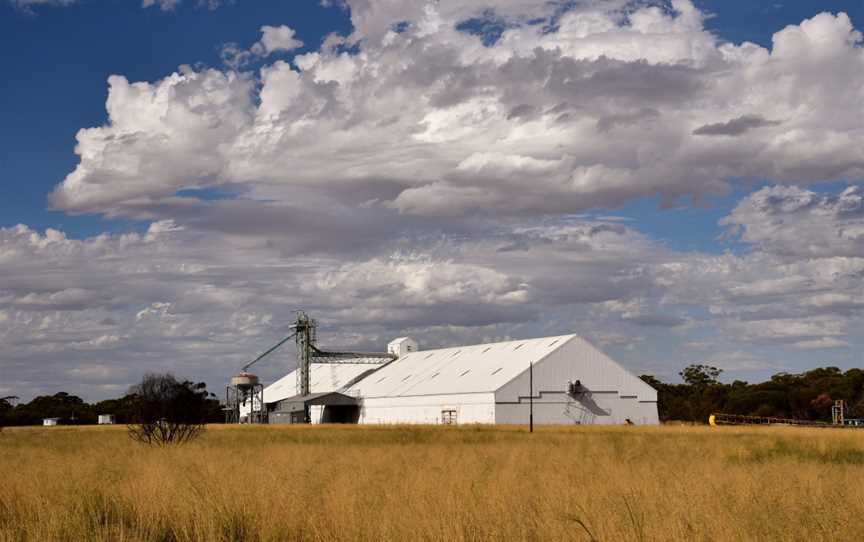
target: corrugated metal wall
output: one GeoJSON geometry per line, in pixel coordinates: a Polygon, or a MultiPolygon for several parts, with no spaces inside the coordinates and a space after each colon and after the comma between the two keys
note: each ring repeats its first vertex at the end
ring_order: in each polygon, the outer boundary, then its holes
{"type": "MultiPolygon", "coordinates": [[[[659,423],[656,404],[652,402],[639,402],[634,398],[620,397],[617,393],[593,394],[589,405],[561,393],[544,394],[541,399],[534,399],[534,423],[540,425],[548,424],[559,425],[590,425],[623,424],[628,420],[637,425],[655,425],[659,423]]],[[[495,418],[497,424],[527,424],[529,419],[529,401],[525,397],[520,403],[497,403],[495,407],[495,418]]]]}
{"type": "Polygon", "coordinates": [[[364,399],[361,408],[360,423],[373,424],[442,424],[442,413],[455,410],[456,422],[460,424],[495,424],[495,396],[491,393],[466,394],[375,398],[364,399]]]}
{"type": "MultiPolygon", "coordinates": [[[[656,391],[632,373],[626,370],[602,352],[580,337],[575,337],[534,365],[534,402],[535,424],[622,424],[629,420],[636,424],[659,424],[656,402],[656,391]],[[579,381],[589,392],[576,397],[570,397],[567,393],[568,381],[579,381]]],[[[526,370],[496,392],[496,423],[527,423],[529,404],[529,375],[526,370]]]]}

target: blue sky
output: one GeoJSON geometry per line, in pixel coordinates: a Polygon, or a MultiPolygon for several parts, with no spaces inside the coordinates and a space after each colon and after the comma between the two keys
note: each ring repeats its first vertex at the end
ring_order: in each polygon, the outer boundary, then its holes
{"type": "MultiPolygon", "coordinates": [[[[637,370],[672,379],[687,362],[711,362],[723,367],[728,377],[751,380],[828,363],[848,367],[861,363],[864,243],[861,204],[861,68],[864,3],[857,1],[710,1],[569,3],[546,35],[528,23],[553,16],[543,0],[483,0],[474,6],[456,2],[345,2],[234,0],[209,9],[196,0],[182,0],[169,10],[132,0],[35,1],[0,0],[0,46],[5,53],[0,108],[0,338],[10,345],[0,362],[0,396],[15,373],[16,387],[33,393],[62,388],[95,398],[119,393],[144,370],[169,368],[218,382],[235,364],[280,335],[292,308],[307,307],[331,325],[332,340],[346,346],[374,348],[392,336],[413,333],[426,345],[447,345],[578,331],[637,370]],[[468,35],[486,21],[507,31],[497,41],[468,35]],[[223,47],[233,42],[244,61],[232,67],[223,62],[223,47]],[[277,46],[267,41],[264,24],[282,33],[277,46]],[[328,34],[345,41],[335,48],[321,47],[328,34]]],[[[284,370],[262,368],[272,378],[284,370]]]]}
{"type": "Polygon", "coordinates": [[[105,123],[106,80],[110,74],[124,74],[132,81],[153,81],[183,64],[219,66],[221,45],[227,42],[254,43],[263,24],[290,24],[298,29],[300,40],[317,45],[327,33],[350,31],[349,15],[342,9],[321,7],[317,2],[240,2],[211,11],[190,4],[165,12],[154,7],[143,9],[136,1],[88,1],[72,7],[35,6],[29,14],[4,1],[0,5],[0,43],[5,51],[5,84],[0,87],[0,148],[0,174],[5,196],[0,200],[1,226],[25,223],[38,229],[59,228],[76,237],[141,228],[140,224],[49,211],[45,195],[71,171],[77,162],[73,152],[75,133],[81,128],[105,123]]]}

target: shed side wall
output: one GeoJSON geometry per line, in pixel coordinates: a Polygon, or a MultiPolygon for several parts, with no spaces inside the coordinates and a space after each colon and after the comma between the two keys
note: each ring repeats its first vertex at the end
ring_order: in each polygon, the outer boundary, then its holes
{"type": "Polygon", "coordinates": [[[495,424],[495,395],[491,393],[478,393],[476,394],[462,394],[372,398],[363,399],[359,423],[364,424],[442,424],[442,412],[446,410],[455,410],[457,424],[495,424]]]}
{"type": "MultiPolygon", "coordinates": [[[[656,391],[603,353],[579,337],[575,337],[560,348],[535,363],[533,370],[534,410],[535,424],[571,424],[575,423],[604,424],[626,423],[627,418],[637,424],[659,424],[656,402],[656,391]],[[577,397],[571,397],[566,393],[568,381],[579,381],[589,392],[577,397]]],[[[525,371],[496,392],[496,423],[527,423],[530,391],[529,371],[525,371]]]]}
{"type": "MultiPolygon", "coordinates": [[[[624,424],[628,420],[637,425],[658,425],[656,402],[640,402],[634,398],[620,397],[617,393],[593,394],[590,404],[573,399],[563,393],[554,394],[546,394],[534,400],[534,423],[538,425],[595,425],[624,424]]],[[[529,424],[530,403],[526,398],[518,403],[497,403],[495,407],[496,424],[529,424]]]]}

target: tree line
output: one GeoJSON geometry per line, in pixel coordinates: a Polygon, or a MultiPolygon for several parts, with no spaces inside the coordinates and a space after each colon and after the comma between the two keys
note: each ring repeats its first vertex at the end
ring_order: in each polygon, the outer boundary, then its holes
{"type": "Polygon", "coordinates": [[[838,367],[824,367],[797,374],[781,373],[772,376],[768,381],[752,384],[739,380],[726,384],[719,381],[722,370],[708,365],[690,365],[679,374],[684,382],[680,384],[667,384],[651,375],[643,375],[641,379],[656,389],[658,393],[658,408],[661,421],[684,421],[705,423],[711,413],[722,413],[831,422],[831,409],[835,400],[844,400],[848,408],[847,416],[864,419],[864,370],[855,368],[843,372],[838,367]]]}
{"type": "Polygon", "coordinates": [[[62,425],[85,425],[96,424],[99,415],[108,414],[114,415],[117,424],[138,424],[143,417],[165,418],[174,416],[176,411],[178,416],[185,416],[196,423],[218,423],[224,421],[224,413],[218,399],[206,390],[206,384],[178,380],[171,375],[147,375],[122,397],[89,403],[77,396],[64,392],[36,397],[29,402],[15,405],[15,397],[0,397],[0,427],[7,426],[41,425],[44,418],[58,418],[62,425]]]}

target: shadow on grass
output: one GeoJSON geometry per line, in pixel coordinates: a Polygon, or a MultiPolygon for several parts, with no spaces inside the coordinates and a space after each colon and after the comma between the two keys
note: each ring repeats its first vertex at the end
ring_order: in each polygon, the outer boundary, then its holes
{"type": "Polygon", "coordinates": [[[809,443],[803,443],[783,439],[773,442],[770,446],[756,447],[746,449],[741,453],[730,458],[730,462],[737,464],[765,463],[779,460],[790,459],[812,463],[839,465],[864,465],[864,450],[857,448],[845,443],[837,443],[830,447],[821,449],[809,443]]]}

